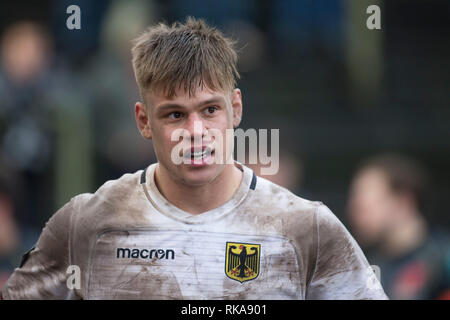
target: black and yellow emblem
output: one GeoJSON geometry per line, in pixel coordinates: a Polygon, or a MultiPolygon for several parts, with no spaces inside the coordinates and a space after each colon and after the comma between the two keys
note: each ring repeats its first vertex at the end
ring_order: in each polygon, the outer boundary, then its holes
{"type": "Polygon", "coordinates": [[[260,250],[261,246],[257,244],[240,243],[226,242],[225,272],[228,277],[241,283],[247,281],[255,279],[259,275],[260,263],[260,250]]]}

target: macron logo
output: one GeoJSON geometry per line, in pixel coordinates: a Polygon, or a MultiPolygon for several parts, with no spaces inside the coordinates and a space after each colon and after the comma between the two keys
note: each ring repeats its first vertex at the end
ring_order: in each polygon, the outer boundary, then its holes
{"type": "Polygon", "coordinates": [[[117,248],[116,253],[116,258],[120,259],[123,258],[130,258],[153,259],[170,259],[175,260],[175,254],[174,250],[170,249],[143,249],[117,248]]]}

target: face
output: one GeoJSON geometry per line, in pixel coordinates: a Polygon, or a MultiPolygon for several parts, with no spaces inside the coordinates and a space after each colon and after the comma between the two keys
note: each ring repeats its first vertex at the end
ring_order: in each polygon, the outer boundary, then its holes
{"type": "Polygon", "coordinates": [[[16,36],[14,37],[9,36],[3,44],[2,55],[3,64],[10,76],[14,79],[20,81],[28,80],[41,71],[45,66],[46,60],[49,53],[45,36],[32,24],[25,23],[15,27],[16,36]]]}
{"type": "Polygon", "coordinates": [[[390,189],[387,178],[383,171],[373,168],[369,168],[362,171],[357,175],[352,183],[348,207],[350,220],[355,229],[359,239],[363,244],[368,245],[373,244],[382,238],[390,223],[394,219],[396,198],[390,189]]]}
{"type": "Polygon", "coordinates": [[[231,155],[232,149],[225,139],[227,130],[235,128],[240,122],[242,111],[242,99],[240,89],[235,89],[229,93],[199,88],[191,98],[188,93],[181,90],[176,91],[174,97],[168,98],[161,93],[155,92],[147,93],[146,98],[147,106],[140,102],[135,104],[135,114],[137,123],[142,135],[148,139],[152,139],[156,155],[161,168],[176,182],[192,186],[200,186],[210,183],[222,173],[226,166],[225,159],[231,155]],[[222,161],[215,161],[218,155],[223,156],[222,161]]]}

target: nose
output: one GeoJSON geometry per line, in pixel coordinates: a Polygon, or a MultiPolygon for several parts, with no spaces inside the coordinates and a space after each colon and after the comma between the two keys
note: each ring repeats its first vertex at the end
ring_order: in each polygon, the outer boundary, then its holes
{"type": "Polygon", "coordinates": [[[185,128],[190,136],[191,140],[196,144],[201,144],[200,142],[205,135],[207,134],[207,130],[205,126],[204,122],[200,116],[196,113],[194,112],[189,115],[186,122],[186,126],[185,128]]]}

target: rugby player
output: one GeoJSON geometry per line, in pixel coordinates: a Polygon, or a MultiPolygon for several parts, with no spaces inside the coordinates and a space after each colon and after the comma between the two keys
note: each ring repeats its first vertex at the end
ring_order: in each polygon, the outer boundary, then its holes
{"type": "Polygon", "coordinates": [[[136,39],[132,51],[132,62],[142,98],[134,107],[137,125],[143,137],[152,141],[158,161],[139,171],[105,183],[94,194],[79,194],[53,215],[47,223],[35,247],[23,256],[22,262],[2,289],[3,299],[383,299],[387,298],[359,246],[336,216],[321,202],[306,200],[277,185],[257,176],[244,164],[233,161],[214,161],[220,153],[225,160],[233,156],[227,143],[216,143],[211,131],[225,133],[239,125],[242,114],[242,92],[235,87],[239,74],[236,67],[237,57],[232,41],[202,20],[188,18],[185,23],[161,24],[151,27],[136,39]],[[181,144],[180,153],[184,161],[176,165],[172,149],[185,140],[194,144],[181,144]],[[182,128],[182,141],[172,139],[174,131],[182,128]],[[71,270],[79,270],[79,284],[74,278],[77,274],[71,270]]]}

